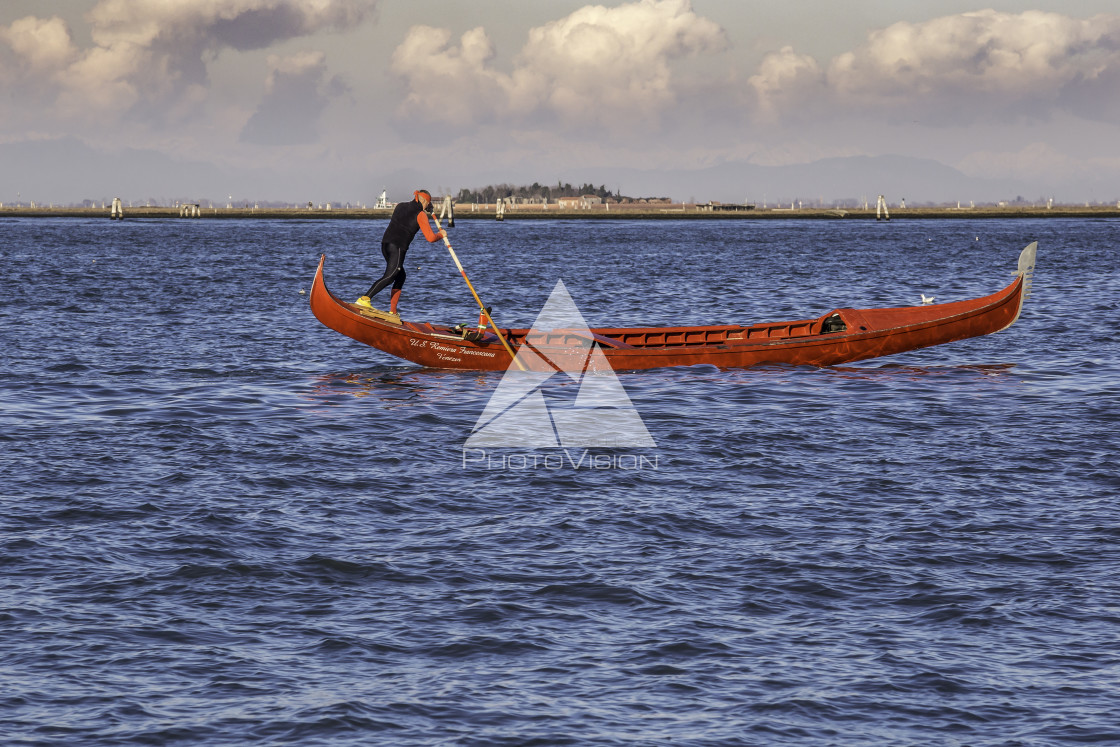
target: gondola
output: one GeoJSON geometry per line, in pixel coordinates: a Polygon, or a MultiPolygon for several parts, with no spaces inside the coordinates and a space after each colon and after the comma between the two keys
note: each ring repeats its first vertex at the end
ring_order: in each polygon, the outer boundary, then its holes
{"type": "Polygon", "coordinates": [[[513,362],[508,351],[513,350],[524,368],[544,372],[567,370],[565,359],[586,360],[588,348],[598,348],[615,371],[706,364],[721,367],[743,367],[765,364],[807,365],[821,367],[880,357],[990,334],[1007,328],[1018,319],[1025,299],[1029,298],[1037,250],[1036,241],[1022,250],[1013,281],[1000,291],[980,298],[928,305],[872,309],[837,308],[813,319],[744,325],[623,328],[556,329],[545,332],[523,329],[487,328],[484,332],[453,326],[403,320],[394,315],[345,302],[328,290],[324,278],[325,254],[319,261],[310,296],[311,311],[328,328],[389,354],[426,367],[469,370],[507,370],[513,362]]]}

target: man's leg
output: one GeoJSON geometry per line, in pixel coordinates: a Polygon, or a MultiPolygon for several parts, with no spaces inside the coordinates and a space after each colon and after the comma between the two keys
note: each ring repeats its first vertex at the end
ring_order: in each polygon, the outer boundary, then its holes
{"type": "Polygon", "coordinates": [[[398,273],[402,271],[403,257],[403,253],[399,247],[391,243],[383,244],[382,249],[387,264],[386,269],[382,277],[377,280],[370,288],[366,295],[371,299],[396,279],[398,273]]]}
{"type": "Polygon", "coordinates": [[[402,288],[406,278],[406,271],[404,267],[404,260],[406,252],[402,252],[399,267],[397,272],[395,278],[391,292],[389,313],[396,314],[402,288]]]}

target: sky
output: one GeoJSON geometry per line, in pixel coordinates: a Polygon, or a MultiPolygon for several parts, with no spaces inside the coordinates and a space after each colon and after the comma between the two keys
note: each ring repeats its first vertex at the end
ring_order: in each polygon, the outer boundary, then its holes
{"type": "Polygon", "coordinates": [[[1005,2],[835,0],[634,0],[596,4],[563,0],[4,0],[0,8],[0,204],[32,199],[65,203],[116,195],[132,199],[220,199],[371,203],[383,187],[400,200],[417,185],[439,192],[496,183],[596,182],[635,196],[654,185],[642,176],[728,166],[787,167],[826,159],[889,155],[934,161],[976,179],[999,180],[1067,199],[1120,199],[1120,7],[1115,0],[1005,2]]]}

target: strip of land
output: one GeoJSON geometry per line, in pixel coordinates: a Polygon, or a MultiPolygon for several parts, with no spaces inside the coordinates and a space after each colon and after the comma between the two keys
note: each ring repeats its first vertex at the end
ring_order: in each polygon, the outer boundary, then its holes
{"type": "MultiPolygon", "coordinates": [[[[527,205],[505,208],[501,220],[507,221],[550,219],[581,220],[641,219],[658,220],[771,220],[775,219],[832,220],[878,220],[876,210],[849,208],[752,208],[685,204],[657,205],[599,205],[581,209],[562,209],[556,206],[527,205]]],[[[388,219],[392,210],[369,208],[294,208],[208,207],[188,212],[179,207],[126,207],[123,219],[294,219],[313,220],[336,219],[388,219]]],[[[1089,206],[1048,206],[911,207],[890,209],[890,220],[1008,218],[1120,218],[1120,206],[1099,205],[1089,206]]],[[[39,218],[110,218],[110,208],[2,206],[0,217],[39,218]]],[[[498,220],[495,204],[456,205],[454,220],[498,220]]]]}

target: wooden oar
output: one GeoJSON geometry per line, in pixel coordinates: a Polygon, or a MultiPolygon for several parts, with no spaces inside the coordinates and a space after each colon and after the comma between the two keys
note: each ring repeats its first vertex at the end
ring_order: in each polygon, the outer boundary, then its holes
{"type": "MultiPolygon", "coordinates": [[[[484,305],[465,272],[445,233],[443,240],[459,271],[479,306],[481,311],[500,340],[513,361],[522,372],[528,370],[518,358],[500,330],[490,315],[489,309],[484,305]]],[[[435,220],[437,230],[442,230],[437,216],[435,220]]]]}

